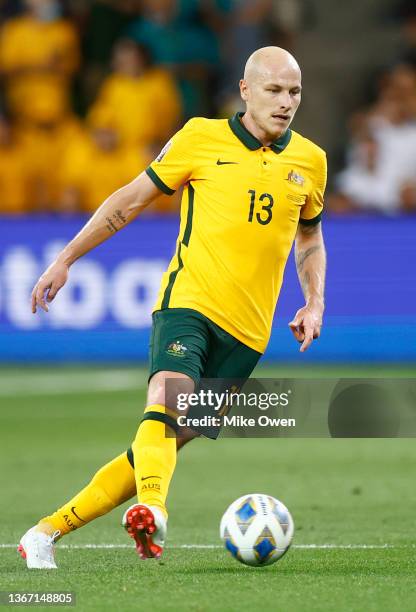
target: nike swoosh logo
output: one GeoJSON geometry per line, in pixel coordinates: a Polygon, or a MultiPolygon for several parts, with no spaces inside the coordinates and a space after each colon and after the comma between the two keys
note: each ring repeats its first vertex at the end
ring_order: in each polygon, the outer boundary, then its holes
{"type": "Polygon", "coordinates": [[[153,475],[154,476],[142,477],[141,479],[142,481],[150,478],[158,478],[160,479],[161,477],[153,475]]]}
{"type": "Polygon", "coordinates": [[[238,162],[228,161],[221,161],[219,158],[216,163],[218,165],[225,165],[234,164],[238,164],[238,162]]]}
{"type": "Polygon", "coordinates": [[[85,524],[86,521],[79,517],[75,511],[75,506],[71,508],[71,512],[75,515],[76,518],[82,522],[84,522],[85,524]]]}

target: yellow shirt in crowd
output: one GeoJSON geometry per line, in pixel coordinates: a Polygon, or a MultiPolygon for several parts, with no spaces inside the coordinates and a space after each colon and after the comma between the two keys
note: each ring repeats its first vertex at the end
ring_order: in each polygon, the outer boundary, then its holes
{"type": "Polygon", "coordinates": [[[4,147],[0,147],[0,214],[4,213],[11,214],[20,214],[30,211],[31,179],[29,175],[29,171],[24,152],[21,146],[17,143],[10,146],[4,147]]]}
{"type": "Polygon", "coordinates": [[[111,151],[104,151],[98,147],[89,136],[74,139],[68,146],[62,162],[62,167],[60,173],[60,180],[61,190],[70,188],[76,190],[79,194],[81,210],[88,213],[94,212],[109,195],[135,178],[145,167],[149,160],[137,147],[118,147],[111,151]]]}
{"type": "Polygon", "coordinates": [[[90,119],[94,124],[94,114],[106,112],[112,119],[112,125],[119,134],[123,143],[144,145],[165,141],[177,128],[181,113],[181,107],[179,95],[173,79],[168,72],[161,68],[151,68],[144,75],[136,78],[126,76],[116,73],[110,76],[104,81],[96,102],[90,112],[90,119]]]}
{"type": "Polygon", "coordinates": [[[70,110],[69,95],[69,78],[77,68],[79,63],[79,51],[76,31],[70,22],[62,19],[50,22],[41,22],[29,16],[22,16],[7,21],[0,33],[0,69],[6,77],[6,90],[8,102],[12,111],[22,120],[31,121],[55,121],[60,119],[70,110]]]}
{"type": "Polygon", "coordinates": [[[32,126],[26,126],[19,131],[19,137],[26,166],[31,177],[32,184],[30,197],[31,201],[30,208],[55,209],[60,199],[61,189],[59,177],[60,167],[69,143],[74,140],[78,139],[83,132],[80,121],[69,119],[49,128],[32,126]]]}

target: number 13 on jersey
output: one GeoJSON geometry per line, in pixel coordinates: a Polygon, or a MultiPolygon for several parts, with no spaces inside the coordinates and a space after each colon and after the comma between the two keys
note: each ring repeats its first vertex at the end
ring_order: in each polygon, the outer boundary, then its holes
{"type": "MultiPolygon", "coordinates": [[[[256,213],[255,217],[258,223],[262,225],[267,225],[271,221],[272,217],[272,209],[274,204],[274,200],[272,195],[268,193],[263,193],[258,197],[258,201],[261,205],[261,210],[256,213]]],[[[256,205],[256,191],[251,189],[247,192],[250,194],[250,205],[248,218],[248,222],[253,222],[254,213],[256,205]]]]}

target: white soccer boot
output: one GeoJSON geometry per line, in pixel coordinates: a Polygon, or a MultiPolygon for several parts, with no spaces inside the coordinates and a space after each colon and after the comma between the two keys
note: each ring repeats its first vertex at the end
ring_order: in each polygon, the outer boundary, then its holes
{"type": "Polygon", "coordinates": [[[154,558],[159,559],[163,552],[167,528],[167,519],[161,509],[155,506],[149,506],[145,504],[134,504],[125,511],[122,520],[122,524],[130,536],[135,540],[137,552],[141,559],[154,558]]]}
{"type": "Polygon", "coordinates": [[[60,531],[56,531],[50,536],[39,530],[37,526],[34,526],[25,533],[21,539],[17,550],[20,554],[22,558],[26,560],[27,567],[31,569],[58,569],[54,557],[54,544],[56,540],[60,535],[60,531]]]}

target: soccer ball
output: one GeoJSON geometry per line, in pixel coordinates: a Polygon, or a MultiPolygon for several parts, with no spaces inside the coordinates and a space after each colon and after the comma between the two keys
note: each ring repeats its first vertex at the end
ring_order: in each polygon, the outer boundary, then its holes
{"type": "Polygon", "coordinates": [[[224,542],[227,549],[235,559],[247,565],[254,566],[270,565],[280,559],[290,547],[294,531],[294,525],[293,520],[287,508],[278,500],[270,496],[262,494],[248,494],[239,498],[230,505],[222,517],[220,527],[220,535],[224,542]]]}

